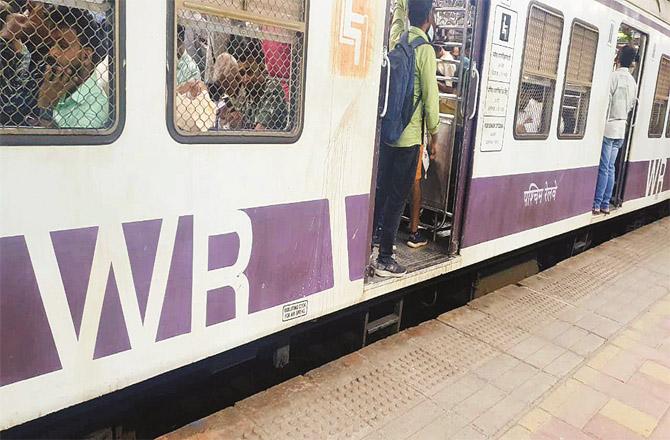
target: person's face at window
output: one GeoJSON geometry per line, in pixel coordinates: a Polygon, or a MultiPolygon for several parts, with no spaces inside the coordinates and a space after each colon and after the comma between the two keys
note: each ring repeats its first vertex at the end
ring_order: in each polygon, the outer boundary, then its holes
{"type": "Polygon", "coordinates": [[[455,60],[456,58],[456,60],[460,59],[460,48],[458,47],[453,47],[451,53],[455,60]]]}
{"type": "Polygon", "coordinates": [[[78,76],[82,81],[87,79],[93,71],[92,52],[90,48],[82,46],[77,34],[72,28],[59,28],[53,33],[54,43],[50,51],[48,60],[52,67],[52,73],[59,73],[66,70],[69,74],[78,76]]]}
{"type": "Polygon", "coordinates": [[[264,72],[265,70],[263,65],[253,61],[244,61],[239,64],[239,77],[242,84],[246,89],[253,89],[264,82],[265,77],[264,72]]]}

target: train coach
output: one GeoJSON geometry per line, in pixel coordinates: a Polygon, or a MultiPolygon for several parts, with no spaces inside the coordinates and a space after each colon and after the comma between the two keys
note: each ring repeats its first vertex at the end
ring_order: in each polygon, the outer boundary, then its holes
{"type": "Polygon", "coordinates": [[[129,386],[329,314],[566,233],[664,202],[670,198],[670,117],[670,6],[666,1],[586,0],[565,5],[562,0],[435,0],[436,42],[448,49],[460,47],[461,57],[443,61],[455,67],[440,79],[452,83],[452,93],[441,93],[441,155],[423,178],[422,225],[433,237],[426,248],[411,251],[398,243],[398,256],[411,270],[404,278],[385,280],[367,276],[380,112],[385,103],[385,57],[391,5],[386,1],[350,0],[33,0],[19,14],[35,20],[22,39],[2,34],[2,61],[26,69],[18,87],[3,87],[0,139],[0,429],[7,429],[129,386]],[[639,54],[634,70],[639,95],[617,166],[616,209],[609,217],[591,214],[607,106],[608,82],[618,46],[635,45],[639,54]],[[518,122],[530,95],[541,108],[530,128],[518,122]]]}

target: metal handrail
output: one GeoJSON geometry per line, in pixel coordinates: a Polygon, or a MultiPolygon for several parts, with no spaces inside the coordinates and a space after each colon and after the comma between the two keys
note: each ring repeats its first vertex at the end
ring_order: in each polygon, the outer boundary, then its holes
{"type": "Polygon", "coordinates": [[[388,108],[389,91],[390,85],[391,72],[390,61],[388,57],[388,51],[385,47],[382,66],[387,68],[387,76],[385,92],[384,106],[382,111],[379,118],[385,118],[388,108]]]}

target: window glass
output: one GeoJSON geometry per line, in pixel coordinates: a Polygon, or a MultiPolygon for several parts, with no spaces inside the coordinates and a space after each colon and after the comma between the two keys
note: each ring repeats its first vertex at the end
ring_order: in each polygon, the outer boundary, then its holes
{"type": "Polygon", "coordinates": [[[515,135],[519,138],[547,138],[549,131],[557,74],[563,28],[563,17],[547,10],[537,5],[532,5],[529,14],[523,60],[522,73],[518,95],[515,126],[515,135]]]}
{"type": "Polygon", "coordinates": [[[0,0],[0,119],[0,134],[108,134],[114,127],[118,118],[118,107],[115,89],[118,79],[118,70],[115,62],[117,45],[116,24],[118,20],[115,0],[51,0],[47,1],[25,0],[0,0]]]}
{"type": "Polygon", "coordinates": [[[667,112],[670,93],[670,57],[662,56],[654,96],[650,121],[649,136],[654,137],[658,137],[662,136],[667,112]]]}
{"type": "Polygon", "coordinates": [[[177,2],[173,62],[173,124],[178,134],[184,136],[204,135],[222,137],[249,137],[251,142],[255,136],[292,138],[298,133],[302,119],[305,46],[305,0],[198,0],[200,1],[177,2]]]}
{"type": "Polygon", "coordinates": [[[585,133],[592,84],[594,71],[598,40],[598,31],[579,23],[573,25],[569,48],[563,96],[561,102],[561,110],[559,124],[559,138],[583,138],[585,133]]]}

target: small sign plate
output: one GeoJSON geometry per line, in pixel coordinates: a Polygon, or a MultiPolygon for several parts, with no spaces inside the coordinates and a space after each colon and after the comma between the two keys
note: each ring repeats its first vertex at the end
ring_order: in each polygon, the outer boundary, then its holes
{"type": "Polygon", "coordinates": [[[284,322],[296,319],[300,317],[306,316],[308,312],[308,300],[301,301],[283,306],[282,319],[283,323],[284,322]]]}

